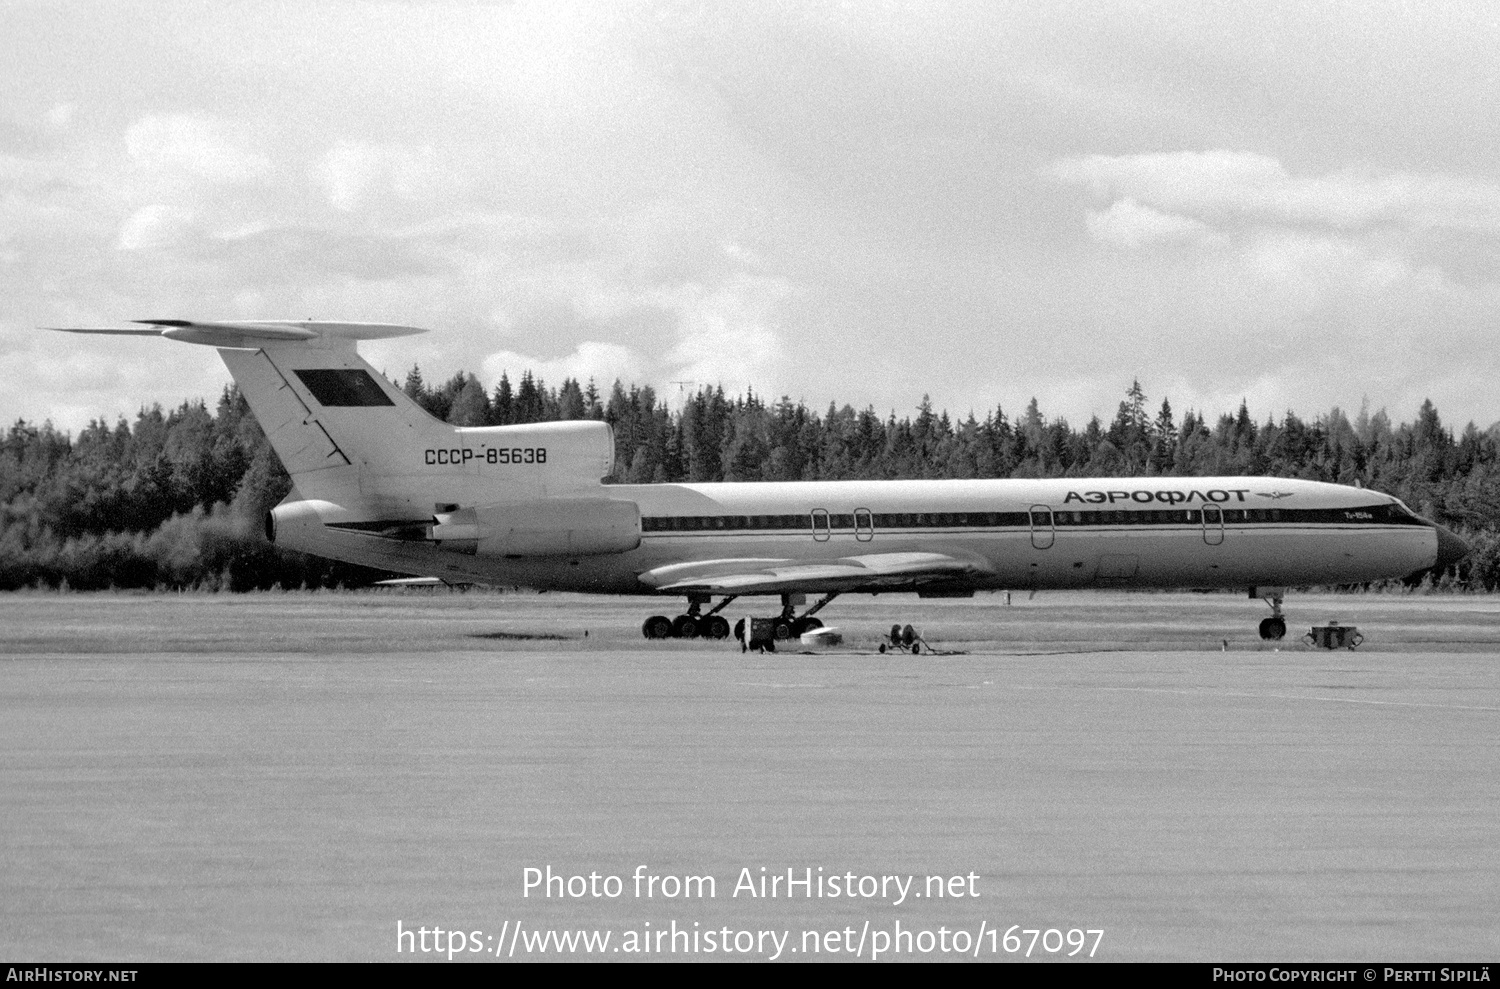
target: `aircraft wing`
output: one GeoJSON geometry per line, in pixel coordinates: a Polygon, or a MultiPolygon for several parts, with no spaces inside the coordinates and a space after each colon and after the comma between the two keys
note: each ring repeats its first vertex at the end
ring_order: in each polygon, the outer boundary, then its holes
{"type": "Polygon", "coordinates": [[[667,565],[640,574],[639,579],[659,591],[672,593],[753,594],[805,592],[826,593],[908,588],[927,583],[949,584],[992,572],[982,559],[932,552],[895,552],[866,554],[823,560],[744,558],[698,561],[667,565]]]}

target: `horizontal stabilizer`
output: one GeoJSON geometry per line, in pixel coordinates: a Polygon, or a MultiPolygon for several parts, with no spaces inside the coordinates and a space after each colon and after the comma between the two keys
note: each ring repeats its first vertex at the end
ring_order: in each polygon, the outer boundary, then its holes
{"type": "Polygon", "coordinates": [[[197,321],[170,319],[135,320],[151,329],[96,327],[48,327],[63,332],[94,334],[160,336],[168,339],[219,347],[255,349],[269,343],[307,342],[328,339],[352,341],[382,339],[425,333],[425,329],[395,324],[310,321],[263,320],[251,321],[197,321]]]}
{"type": "Polygon", "coordinates": [[[45,329],[62,332],[82,334],[121,335],[161,336],[161,331],[156,329],[121,328],[108,327],[45,327],[45,329]]]}

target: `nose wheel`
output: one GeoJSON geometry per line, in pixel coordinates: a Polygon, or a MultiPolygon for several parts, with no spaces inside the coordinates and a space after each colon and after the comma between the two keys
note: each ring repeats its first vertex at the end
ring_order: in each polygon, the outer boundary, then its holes
{"type": "Polygon", "coordinates": [[[1285,593],[1283,588],[1251,588],[1251,597],[1259,597],[1271,607],[1273,614],[1259,623],[1259,634],[1261,639],[1268,642],[1282,640],[1286,635],[1287,627],[1282,608],[1285,593]]]}
{"type": "Polygon", "coordinates": [[[1259,634],[1261,639],[1268,641],[1278,641],[1285,637],[1288,628],[1283,617],[1274,616],[1263,619],[1259,624],[1259,634]]]}

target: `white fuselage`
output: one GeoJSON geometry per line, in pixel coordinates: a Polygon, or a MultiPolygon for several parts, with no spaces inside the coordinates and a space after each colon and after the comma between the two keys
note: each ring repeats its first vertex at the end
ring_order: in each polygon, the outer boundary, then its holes
{"type": "Polygon", "coordinates": [[[658,594],[657,570],[700,561],[722,561],[721,569],[778,560],[833,561],[871,554],[934,553],[974,563],[962,576],[876,582],[865,588],[805,581],[803,591],[925,589],[938,593],[988,589],[1235,587],[1357,583],[1402,576],[1433,565],[1439,548],[1435,529],[1388,495],[1339,485],[1272,478],[1155,478],[1136,479],[952,480],[602,485],[592,495],[636,503],[642,520],[639,547],[626,552],[549,558],[486,557],[448,551],[434,542],[401,541],[317,525],[282,525],[279,542],[294,548],[385,569],[464,581],[613,594],[658,594]]]}

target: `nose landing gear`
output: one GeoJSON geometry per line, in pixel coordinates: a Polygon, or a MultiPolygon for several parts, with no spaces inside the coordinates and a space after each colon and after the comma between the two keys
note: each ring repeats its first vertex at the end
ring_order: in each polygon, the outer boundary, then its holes
{"type": "Polygon", "coordinates": [[[1259,623],[1259,634],[1261,639],[1267,641],[1280,641],[1286,636],[1287,626],[1282,610],[1285,588],[1251,588],[1250,597],[1263,599],[1272,608],[1273,614],[1259,623]]]}

